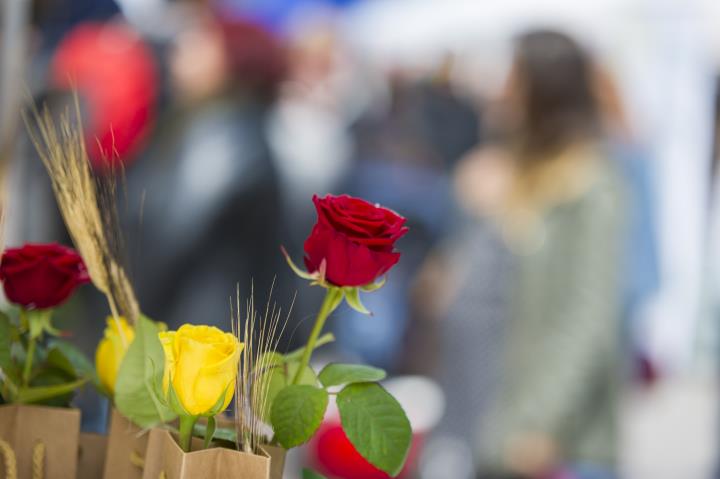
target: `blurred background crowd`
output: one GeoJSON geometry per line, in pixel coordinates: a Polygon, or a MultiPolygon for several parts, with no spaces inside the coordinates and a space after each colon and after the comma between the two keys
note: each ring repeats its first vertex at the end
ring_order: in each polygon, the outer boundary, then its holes
{"type": "MultiPolygon", "coordinates": [[[[230,301],[237,283],[243,297],[253,292],[258,304],[275,301],[288,311],[297,292],[281,347],[298,347],[322,294],[291,275],[278,249],[282,243],[297,261],[315,218],[312,194],[345,193],[387,206],[407,217],[411,232],[398,245],[404,256],[381,290],[365,299],[371,318],[341,307],[329,323],[337,339],[320,357],[372,363],[407,381],[394,380],[419,436],[405,477],[424,479],[697,479],[719,477],[717,338],[720,315],[720,219],[717,165],[720,157],[720,3],[715,0],[506,0],[498,3],[473,0],[3,0],[0,10],[0,159],[5,180],[5,243],[68,241],[45,172],[24,132],[19,110],[29,98],[62,110],[77,90],[91,159],[98,175],[122,172],[120,210],[129,267],[144,313],[168,323],[199,322],[230,328],[230,301]]],[[[103,301],[88,289],[63,309],[62,322],[90,355],[104,327],[103,301]]],[[[293,460],[312,463],[332,477],[369,479],[375,472],[341,464],[349,452],[323,437],[293,460]]],[[[104,404],[89,392],[78,400],[90,412],[85,428],[102,430],[104,404]]]]}

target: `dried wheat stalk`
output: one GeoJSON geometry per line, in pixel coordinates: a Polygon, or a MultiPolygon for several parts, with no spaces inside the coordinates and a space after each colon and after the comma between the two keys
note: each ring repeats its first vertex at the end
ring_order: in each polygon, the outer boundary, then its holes
{"type": "Polygon", "coordinates": [[[56,121],[46,106],[41,111],[33,104],[30,119],[25,111],[23,115],[31,139],[50,177],[55,196],[65,223],[75,245],[84,259],[93,283],[106,297],[113,317],[124,316],[133,324],[141,313],[132,286],[120,262],[122,244],[115,198],[115,181],[113,175],[95,176],[92,172],[83,137],[79,103],[75,96],[74,109],[74,120],[68,109],[56,121]]]}
{"type": "Polygon", "coordinates": [[[270,374],[265,374],[270,368],[273,360],[271,353],[275,352],[286,327],[294,303],[294,299],[286,316],[283,320],[282,310],[272,302],[272,287],[264,313],[261,317],[255,307],[254,290],[251,286],[251,294],[245,305],[245,321],[241,317],[241,300],[238,286],[236,301],[236,309],[233,313],[233,332],[244,345],[240,364],[235,397],[235,421],[238,449],[248,452],[256,453],[260,445],[268,443],[268,427],[261,418],[267,417],[268,407],[268,391],[270,374]]]}

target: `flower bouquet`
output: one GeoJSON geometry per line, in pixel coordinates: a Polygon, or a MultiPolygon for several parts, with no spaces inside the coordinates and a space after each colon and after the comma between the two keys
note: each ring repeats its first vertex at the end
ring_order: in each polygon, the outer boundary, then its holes
{"type": "MultiPolygon", "coordinates": [[[[276,351],[280,313],[274,310],[258,322],[251,295],[243,325],[240,316],[240,297],[231,334],[210,326],[185,324],[174,332],[142,315],[131,285],[119,261],[121,245],[114,202],[114,183],[92,175],[80,129],[63,116],[58,129],[47,112],[35,112],[38,130],[32,137],[49,173],[60,209],[73,241],[87,263],[87,272],[94,285],[106,295],[111,314],[96,353],[97,374],[74,354],[63,354],[70,381],[51,387],[68,393],[90,380],[114,403],[104,471],[104,478],[180,479],[202,477],[242,477],[246,479],[281,479],[285,452],[310,440],[321,425],[331,397],[336,401],[344,434],[363,458],[393,477],[400,473],[411,443],[411,426],[400,404],[378,383],[386,377],[383,370],[357,364],[329,364],[317,373],[309,363],[314,350],[333,339],[322,333],[326,320],[343,301],[360,313],[369,314],[359,295],[382,287],[384,276],[400,259],[394,243],[407,232],[404,218],[387,209],[348,196],[313,198],[319,218],[304,246],[306,271],[296,266],[283,249],[290,266],[298,275],[327,290],[306,346],[284,355],[276,351]],[[229,422],[220,418],[235,397],[235,418],[229,422]]],[[[26,335],[17,359],[32,358],[40,334],[55,334],[42,304],[35,301],[29,311],[38,311],[20,317],[12,335],[26,335]]],[[[15,363],[2,362],[4,386],[12,402],[27,402],[27,389],[36,387],[23,370],[16,376],[15,363]]],[[[77,285],[87,280],[87,274],[76,280],[77,285]]],[[[0,362],[7,356],[0,347],[0,362]]],[[[72,292],[57,285],[55,291],[72,292]]],[[[10,320],[0,324],[11,329],[10,320]]],[[[307,470],[308,477],[320,477],[307,470]]]]}
{"type": "Polygon", "coordinates": [[[84,262],[74,250],[57,244],[28,244],[20,248],[12,248],[5,251],[0,262],[0,276],[6,297],[15,307],[0,314],[0,396],[4,405],[0,406],[0,450],[6,478],[45,478],[74,479],[76,474],[80,425],[80,411],[69,407],[74,391],[87,382],[95,380],[91,363],[74,347],[60,338],[61,334],[52,324],[53,309],[66,301],[79,285],[90,282],[84,262]]]}
{"type": "MultiPolygon", "coordinates": [[[[289,265],[297,274],[326,289],[326,294],[307,343],[303,348],[286,354],[279,354],[272,339],[277,329],[279,314],[260,324],[259,342],[252,330],[256,327],[252,305],[243,329],[238,319],[236,333],[243,342],[233,342],[233,336],[205,326],[184,325],[176,332],[158,333],[165,355],[161,386],[159,371],[155,372],[155,394],[160,404],[174,411],[179,416],[179,429],[174,436],[168,429],[154,429],[151,433],[143,479],[154,479],[164,473],[168,478],[179,479],[210,473],[217,477],[282,478],[284,451],[309,441],[321,425],[331,397],[336,399],[344,432],[357,451],[374,466],[394,476],[402,470],[411,444],[411,426],[400,404],[377,382],[385,378],[385,371],[358,364],[328,364],[317,374],[310,366],[312,351],[333,339],[330,335],[322,335],[323,326],[330,315],[344,301],[361,313],[370,314],[360,301],[360,291],[370,292],[382,286],[381,278],[400,258],[393,245],[407,230],[404,219],[391,211],[348,196],[314,198],[319,220],[305,243],[307,271],[300,270],[286,254],[289,265]],[[234,386],[236,393],[236,429],[217,428],[214,416],[229,404],[234,386]],[[198,418],[208,418],[205,426],[197,428],[198,418]],[[193,443],[193,432],[205,438],[193,443]],[[215,441],[217,445],[230,444],[235,447],[209,447],[215,441]]],[[[306,477],[321,477],[312,471],[305,471],[306,477]]]]}
{"type": "MultiPolygon", "coordinates": [[[[371,314],[361,303],[360,292],[371,292],[381,287],[385,281],[383,277],[399,260],[401,254],[394,249],[396,241],[408,231],[403,218],[392,211],[357,198],[329,195],[324,198],[313,197],[318,219],[304,245],[306,272],[296,266],[284,250],[288,263],[296,274],[316,285],[326,289],[325,297],[317,315],[309,339],[300,356],[276,354],[269,375],[281,377],[285,384],[270,391],[270,420],[274,434],[272,441],[286,448],[296,447],[311,439],[322,423],[330,397],[334,397],[339,413],[343,431],[358,453],[374,466],[392,476],[400,474],[407,457],[411,442],[411,426],[400,404],[378,383],[387,376],[382,370],[364,365],[331,363],[317,373],[309,365],[312,353],[321,343],[323,327],[329,316],[344,300],[352,308],[363,314],[371,314]]],[[[306,477],[321,477],[310,471],[306,471],[306,477]]]]}
{"type": "Polygon", "coordinates": [[[136,327],[142,335],[147,330],[156,335],[161,326],[141,315],[135,328],[124,317],[107,319],[107,326],[96,351],[96,366],[101,389],[113,404],[110,417],[109,431],[102,478],[108,479],[142,478],[144,460],[148,442],[148,435],[144,429],[164,420],[170,420],[174,417],[170,411],[162,409],[148,413],[145,409],[135,406],[149,404],[152,408],[151,398],[143,393],[143,387],[137,383],[145,379],[144,372],[139,376],[135,376],[142,367],[144,361],[132,358],[137,355],[143,355],[161,362],[162,357],[156,349],[152,355],[142,342],[142,338],[136,342],[136,327]],[[131,348],[135,351],[128,361],[124,361],[127,353],[131,348]]]}
{"type": "MultiPolygon", "coordinates": [[[[129,347],[133,325],[140,316],[140,310],[132,287],[122,266],[122,244],[115,201],[115,184],[111,176],[98,177],[92,172],[81,129],[79,107],[76,98],[74,118],[66,111],[57,123],[48,110],[32,109],[32,118],[25,118],[29,134],[48,173],[62,217],[76,247],[84,259],[89,280],[106,297],[111,314],[106,339],[100,344],[97,354],[101,376],[96,375],[91,365],[94,386],[114,399],[113,383],[120,359],[116,357],[129,347]]],[[[134,442],[138,440],[129,423],[114,415],[107,451],[109,456],[122,455],[123,461],[110,462],[113,477],[124,478],[141,477],[130,467],[123,468],[124,462],[131,463],[134,442]],[[128,441],[117,440],[118,435],[128,441]]],[[[81,477],[98,477],[97,471],[102,469],[104,439],[96,435],[82,435],[80,455],[81,477]]]]}

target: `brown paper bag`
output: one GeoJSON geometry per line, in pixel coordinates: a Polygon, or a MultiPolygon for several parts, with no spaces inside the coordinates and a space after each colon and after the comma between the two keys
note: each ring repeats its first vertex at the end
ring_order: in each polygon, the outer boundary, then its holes
{"type": "Polygon", "coordinates": [[[112,411],[105,460],[104,471],[102,475],[103,479],[141,479],[143,474],[143,464],[148,443],[148,435],[114,409],[112,411]]]}
{"type": "Polygon", "coordinates": [[[283,477],[285,461],[287,451],[280,447],[268,445],[260,446],[260,448],[271,458],[270,472],[270,479],[282,479],[283,477]]]}
{"type": "Polygon", "coordinates": [[[76,409],[23,405],[0,405],[0,436],[5,446],[1,462],[15,461],[17,469],[17,479],[76,479],[80,422],[80,411],[76,409]]]}
{"type": "MultiPolygon", "coordinates": [[[[270,479],[283,479],[285,459],[287,451],[280,447],[268,445],[264,445],[260,446],[264,453],[268,455],[271,459],[270,474],[270,479]]],[[[235,420],[233,417],[223,414],[219,414],[215,419],[218,427],[234,429],[235,425],[235,420]]],[[[202,422],[206,421],[203,417],[199,420],[202,422]]]]}
{"type": "Polygon", "coordinates": [[[79,441],[79,448],[77,474],[77,479],[98,479],[102,477],[104,468],[107,444],[107,436],[97,434],[80,432],[79,441]]]}
{"type": "Polygon", "coordinates": [[[165,429],[153,429],[150,434],[143,479],[215,479],[226,479],[230,478],[245,479],[270,479],[270,457],[266,455],[256,455],[219,447],[194,451],[187,453],[183,452],[174,437],[165,429]]]}

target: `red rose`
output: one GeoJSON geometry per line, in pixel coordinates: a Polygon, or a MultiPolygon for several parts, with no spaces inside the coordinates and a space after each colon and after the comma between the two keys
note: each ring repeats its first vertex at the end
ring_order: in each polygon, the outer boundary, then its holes
{"type": "Polygon", "coordinates": [[[404,224],[406,220],[391,210],[371,204],[363,200],[345,195],[339,196],[328,195],[324,198],[313,197],[319,219],[304,244],[305,255],[305,264],[309,272],[313,273],[318,271],[323,260],[327,261],[325,277],[332,284],[338,286],[360,286],[372,283],[398,262],[401,253],[394,251],[395,242],[409,230],[404,224]]]}
{"type": "Polygon", "coordinates": [[[5,293],[9,301],[29,309],[45,309],[54,307],[64,302],[73,293],[77,286],[89,282],[90,278],[83,260],[73,249],[57,244],[27,244],[20,248],[10,248],[5,251],[0,262],[0,278],[3,282],[5,293]]]}

